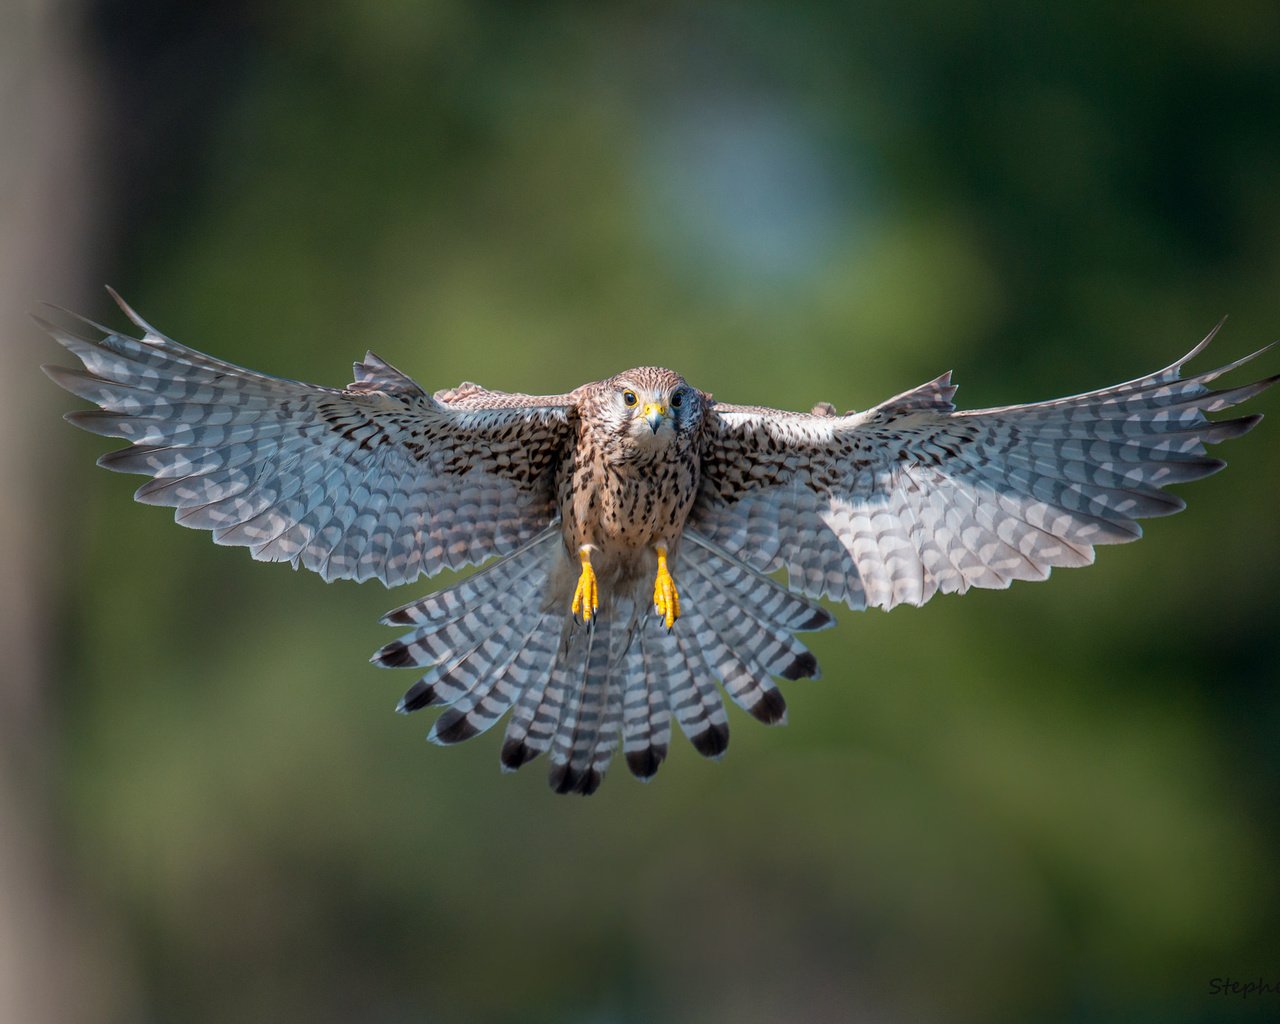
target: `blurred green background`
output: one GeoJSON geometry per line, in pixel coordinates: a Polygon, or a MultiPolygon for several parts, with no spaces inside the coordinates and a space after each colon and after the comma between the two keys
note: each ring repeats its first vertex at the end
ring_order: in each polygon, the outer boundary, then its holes
{"type": "Polygon", "coordinates": [[[430,719],[390,714],[411,677],[368,667],[367,655],[392,636],[376,619],[430,584],[389,593],[255,563],[129,500],[138,481],[92,468],[106,444],[56,420],[70,405],[34,369],[62,355],[19,315],[46,298],[120,326],[102,281],[177,340],[264,371],[337,386],[368,347],[434,389],[471,378],[507,390],[560,391],[639,363],[669,364],[727,401],[864,407],[954,368],[965,408],[1052,397],[1124,380],[1173,361],[1230,312],[1205,368],[1261,347],[1280,330],[1280,6],[1267,2],[726,4],[255,3],[28,3],[5,50],[12,158],[44,203],[15,188],[0,194],[12,278],[5,394],[30,410],[11,436],[22,478],[0,498],[11,550],[6,612],[13,634],[7,751],[10,894],[38,893],[0,954],[46,1019],[161,1022],[1208,1021],[1277,1019],[1280,997],[1211,996],[1210,978],[1280,980],[1280,701],[1278,695],[1280,415],[1225,450],[1227,473],[1181,489],[1191,508],[1082,571],[886,614],[839,612],[839,628],[812,640],[825,678],[786,685],[791,726],[769,731],[731,708],[732,746],[723,764],[704,762],[681,741],[652,785],[637,785],[618,764],[593,799],[554,797],[541,763],[501,776],[494,733],[449,751],[422,743],[430,719]]]}

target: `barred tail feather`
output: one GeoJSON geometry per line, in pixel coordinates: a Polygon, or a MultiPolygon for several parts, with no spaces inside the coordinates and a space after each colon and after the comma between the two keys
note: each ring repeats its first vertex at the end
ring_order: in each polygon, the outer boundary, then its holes
{"type": "Polygon", "coordinates": [[[727,750],[729,739],[728,720],[724,705],[715,685],[715,681],[700,651],[698,638],[691,636],[688,629],[665,634],[663,655],[672,707],[677,723],[698,752],[708,758],[719,759],[727,750]]]}
{"type": "Polygon", "coordinates": [[[556,792],[590,794],[597,789],[603,774],[594,767],[596,750],[613,702],[622,698],[614,694],[614,667],[611,657],[612,640],[619,630],[616,618],[611,614],[599,618],[595,628],[581,632],[576,639],[585,648],[573,663],[581,672],[562,707],[551,747],[549,783],[556,792]]]}
{"type": "Polygon", "coordinates": [[[651,780],[667,756],[671,735],[671,716],[669,696],[665,682],[657,668],[656,656],[651,658],[649,649],[656,638],[640,629],[626,655],[626,671],[623,698],[623,748],[629,771],[643,781],[651,780]]]}
{"type": "MultiPolygon", "coordinates": [[[[804,644],[795,637],[793,631],[802,627],[782,624],[758,608],[757,601],[769,596],[767,587],[773,583],[765,577],[745,576],[737,583],[721,582],[719,561],[690,559],[686,576],[687,590],[708,621],[716,624],[715,631],[739,659],[765,677],[776,675],[787,679],[818,678],[817,662],[804,644]]],[[[822,609],[814,607],[814,612],[803,625],[810,629],[823,628],[832,621],[822,609]]]]}
{"type": "MultiPolygon", "coordinates": [[[[507,728],[500,757],[504,770],[514,771],[550,748],[567,695],[580,683],[581,671],[579,663],[585,651],[585,645],[576,645],[561,654],[570,654],[571,658],[558,657],[555,648],[546,659],[547,671],[544,677],[522,694],[515,707],[507,728]]],[[[558,642],[563,619],[555,619],[555,634],[543,634],[544,638],[553,635],[558,642]]]]}
{"type": "Polygon", "coordinates": [[[519,626],[503,626],[495,635],[500,637],[499,653],[478,674],[476,681],[467,692],[460,696],[438,717],[428,734],[428,740],[441,745],[450,745],[473,737],[486,731],[511,709],[522,690],[536,675],[536,671],[517,667],[515,663],[521,652],[526,649],[536,632],[543,628],[543,616],[537,614],[519,626]]]}
{"type": "Polygon", "coordinates": [[[554,526],[539,534],[520,549],[450,587],[431,593],[387,613],[381,620],[384,624],[421,626],[454,621],[473,612],[476,606],[488,604],[491,599],[504,593],[514,582],[537,572],[544,581],[549,560],[555,550],[559,534],[558,527],[554,526]]]}
{"type": "Polygon", "coordinates": [[[390,612],[383,621],[413,628],[375,653],[376,665],[428,669],[401,700],[398,710],[406,713],[430,706],[444,707],[427,739],[447,746],[489,730],[510,712],[500,757],[503,768],[512,771],[547,752],[550,784],[556,792],[590,794],[598,788],[620,743],[631,773],[646,781],[658,771],[669,749],[673,718],[699,754],[718,759],[728,750],[729,722],[717,681],[734,702],[767,725],[784,723],[786,706],[773,677],[792,679],[818,676],[817,661],[794,634],[828,627],[834,620],[824,609],[753,570],[700,535],[687,533],[678,568],[686,612],[671,632],[652,616],[646,579],[634,592],[609,595],[589,629],[572,628],[564,610],[543,608],[552,566],[561,553],[558,531],[553,529],[472,577],[390,612]]]}
{"type": "Polygon", "coordinates": [[[700,639],[700,654],[710,673],[717,677],[732,700],[763,723],[775,725],[785,722],[786,704],[772,677],[777,676],[792,680],[820,676],[816,659],[793,633],[829,628],[835,619],[821,607],[789,591],[772,580],[757,573],[696,534],[687,532],[683,553],[683,577],[692,634],[700,639]]]}
{"type": "Polygon", "coordinates": [[[603,716],[596,734],[591,756],[590,770],[598,780],[603,778],[618,748],[622,726],[623,702],[627,681],[628,663],[626,657],[630,645],[628,633],[616,638],[609,652],[610,691],[604,705],[603,716]]]}
{"type": "Polygon", "coordinates": [[[766,724],[785,724],[786,702],[768,674],[745,662],[712,627],[700,610],[696,609],[687,616],[688,626],[704,639],[702,654],[707,669],[718,679],[728,695],[738,706],[766,724]]]}
{"type": "Polygon", "coordinates": [[[454,585],[390,612],[382,621],[389,624],[409,624],[416,628],[379,649],[370,660],[382,667],[430,667],[404,695],[397,708],[402,714],[441,704],[449,708],[432,728],[429,738],[438,743],[455,743],[489,729],[536,682],[539,670],[553,661],[554,643],[546,643],[538,658],[538,638],[548,618],[542,608],[548,567],[559,540],[556,531],[549,530],[506,558],[454,585]]]}

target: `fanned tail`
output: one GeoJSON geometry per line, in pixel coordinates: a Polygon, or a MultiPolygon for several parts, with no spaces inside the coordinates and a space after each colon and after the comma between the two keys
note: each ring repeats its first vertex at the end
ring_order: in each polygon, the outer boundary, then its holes
{"type": "Polygon", "coordinates": [[[389,613],[384,621],[414,628],[373,655],[376,665],[429,669],[403,696],[397,710],[407,713],[431,706],[445,707],[427,738],[448,745],[483,733],[510,711],[500,758],[504,770],[514,771],[542,753],[548,753],[550,784],[559,793],[591,794],[598,788],[620,743],[630,771],[644,781],[654,776],[669,751],[672,718],[701,755],[718,759],[727,750],[730,727],[717,682],[735,703],[766,725],[785,723],[785,703],[773,677],[793,679],[818,676],[817,662],[795,633],[826,628],[834,622],[828,611],[753,570],[706,539],[687,530],[676,568],[684,612],[671,632],[654,616],[645,579],[630,593],[609,594],[589,628],[574,627],[565,609],[544,606],[554,559],[562,557],[558,527],[553,527],[513,554],[457,584],[389,613]]]}

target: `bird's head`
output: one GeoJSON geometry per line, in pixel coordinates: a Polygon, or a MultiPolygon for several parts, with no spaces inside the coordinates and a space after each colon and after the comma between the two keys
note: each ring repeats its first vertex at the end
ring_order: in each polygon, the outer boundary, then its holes
{"type": "Polygon", "coordinates": [[[640,367],[620,374],[606,382],[609,393],[605,397],[605,417],[609,422],[612,436],[627,449],[645,451],[661,449],[677,441],[692,439],[700,428],[704,412],[702,394],[672,370],[656,367],[640,367]]]}

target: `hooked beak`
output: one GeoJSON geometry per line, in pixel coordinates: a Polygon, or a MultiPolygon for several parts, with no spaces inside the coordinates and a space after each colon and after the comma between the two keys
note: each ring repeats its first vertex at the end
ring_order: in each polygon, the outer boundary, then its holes
{"type": "Polygon", "coordinates": [[[655,435],[661,424],[666,411],[665,405],[658,403],[647,403],[643,409],[643,414],[652,431],[655,435]]]}

